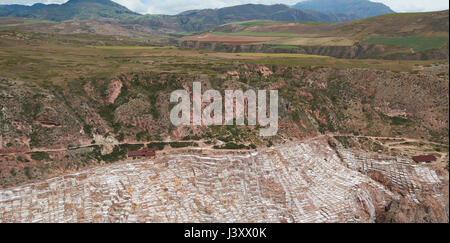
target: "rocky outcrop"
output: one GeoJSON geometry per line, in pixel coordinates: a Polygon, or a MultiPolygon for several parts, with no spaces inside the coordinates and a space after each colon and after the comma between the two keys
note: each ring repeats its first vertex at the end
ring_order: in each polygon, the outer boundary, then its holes
{"type": "Polygon", "coordinates": [[[339,58],[346,58],[350,59],[355,58],[366,58],[382,54],[383,50],[382,46],[370,44],[359,44],[352,46],[300,46],[294,49],[283,49],[273,48],[273,45],[261,44],[249,44],[245,45],[239,44],[228,44],[216,42],[204,42],[192,40],[184,40],[179,43],[179,47],[188,48],[206,49],[219,52],[239,53],[240,52],[247,52],[279,53],[288,53],[305,54],[329,56],[339,58]]]}
{"type": "Polygon", "coordinates": [[[82,122],[78,119],[71,109],[57,93],[41,87],[21,81],[5,79],[0,78],[0,105],[4,107],[0,112],[0,131],[2,134],[5,145],[4,149],[9,150],[27,150],[38,147],[55,147],[68,145],[83,137],[80,132],[83,126],[82,122]]]}
{"type": "MultiPolygon", "coordinates": [[[[95,136],[112,137],[121,142],[131,141],[141,143],[148,141],[160,141],[170,138],[177,141],[185,139],[202,140],[213,147],[222,140],[240,145],[264,147],[289,139],[300,139],[321,133],[332,132],[343,134],[352,134],[357,132],[362,135],[381,137],[401,136],[448,144],[448,65],[415,66],[417,73],[384,71],[380,70],[357,68],[336,69],[330,68],[246,64],[242,65],[208,67],[221,75],[207,75],[146,72],[123,73],[109,80],[102,79],[82,80],[71,87],[41,86],[30,83],[0,79],[0,131],[2,143],[0,151],[0,186],[13,186],[35,179],[34,175],[26,178],[21,172],[30,167],[42,172],[42,178],[48,178],[58,174],[99,164],[102,160],[100,156],[113,151],[116,147],[107,145],[91,155],[82,157],[78,154],[71,154],[70,148],[95,145],[95,136]],[[204,127],[186,126],[178,129],[171,126],[169,115],[171,107],[169,100],[171,90],[185,89],[191,92],[192,82],[200,80],[204,85],[203,90],[214,89],[221,90],[274,89],[279,90],[280,99],[279,114],[280,118],[278,135],[270,142],[259,137],[258,129],[243,127],[204,127]],[[26,162],[22,157],[33,151],[50,151],[50,157],[54,156],[54,160],[26,162]],[[69,151],[57,155],[51,154],[54,149],[69,151]],[[113,98],[107,103],[108,97],[113,98]]],[[[111,162],[121,161],[119,157],[112,157],[111,162]]]]}
{"type": "Polygon", "coordinates": [[[444,60],[449,58],[448,44],[441,48],[418,53],[398,53],[386,55],[384,54],[385,50],[382,45],[362,43],[357,43],[352,46],[299,46],[296,48],[285,49],[279,48],[273,48],[275,45],[261,44],[234,44],[215,42],[207,42],[192,40],[184,40],[179,43],[179,47],[188,48],[205,49],[219,52],[236,53],[245,52],[256,53],[284,53],[305,54],[327,56],[338,58],[353,59],[360,59],[375,58],[391,60],[444,60]]]}
{"type": "Polygon", "coordinates": [[[113,80],[109,85],[107,90],[106,91],[107,99],[107,103],[112,104],[114,103],[117,98],[120,94],[123,86],[122,82],[119,80],[113,80]]]}
{"type": "Polygon", "coordinates": [[[378,208],[376,212],[376,222],[383,223],[408,223],[406,222],[426,223],[449,222],[449,198],[448,175],[440,175],[434,170],[427,166],[414,164],[411,160],[376,154],[371,154],[360,152],[355,152],[343,149],[338,149],[339,155],[344,163],[351,169],[359,172],[365,175],[381,184],[390,191],[397,195],[383,208],[378,208]]]}

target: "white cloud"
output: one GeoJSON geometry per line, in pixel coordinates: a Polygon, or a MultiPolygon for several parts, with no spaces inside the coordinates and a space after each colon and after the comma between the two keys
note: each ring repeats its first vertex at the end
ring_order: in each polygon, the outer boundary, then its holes
{"type": "Polygon", "coordinates": [[[150,6],[151,13],[166,13],[175,14],[183,11],[196,9],[213,8],[219,8],[237,5],[249,3],[262,4],[274,4],[281,3],[289,5],[292,5],[298,2],[298,0],[205,0],[191,0],[187,1],[175,0],[167,0],[163,1],[155,0],[141,0],[150,6]]]}
{"type": "Polygon", "coordinates": [[[140,0],[112,0],[134,11],[141,13],[148,13],[149,7],[150,9],[149,5],[146,4],[140,0]]]}
{"type": "Polygon", "coordinates": [[[427,1],[421,0],[372,0],[370,1],[376,2],[380,2],[385,4],[390,7],[391,7],[391,9],[397,12],[418,12],[433,11],[449,9],[449,4],[448,0],[425,0],[427,1]]]}
{"type": "Polygon", "coordinates": [[[67,0],[0,0],[0,4],[16,4],[27,5],[31,5],[35,3],[42,3],[47,4],[62,3],[67,2],[67,0]]]}
{"type": "MultiPolygon", "coordinates": [[[[271,4],[281,3],[291,5],[303,0],[112,0],[127,7],[132,10],[140,13],[163,14],[176,14],[183,11],[195,9],[214,8],[218,8],[242,4],[248,3],[271,4]]],[[[387,5],[397,12],[410,12],[431,11],[447,9],[449,8],[449,4],[448,0],[379,0],[370,0],[376,2],[381,2],[387,5]]],[[[0,0],[0,4],[25,4],[30,5],[38,2],[47,4],[52,3],[63,3],[68,0],[0,0]]]]}

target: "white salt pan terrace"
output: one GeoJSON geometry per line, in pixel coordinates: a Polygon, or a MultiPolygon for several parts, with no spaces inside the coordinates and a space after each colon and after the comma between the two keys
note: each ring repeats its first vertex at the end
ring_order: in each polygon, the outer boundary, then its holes
{"type": "Polygon", "coordinates": [[[177,154],[160,157],[154,160],[101,167],[36,183],[8,189],[0,190],[0,222],[373,222],[375,218],[375,207],[386,206],[388,200],[398,197],[384,187],[364,174],[369,171],[379,171],[408,192],[408,198],[413,201],[417,200],[415,194],[426,185],[438,184],[440,180],[434,171],[426,167],[412,165],[405,161],[390,158],[374,159],[346,150],[338,150],[344,160],[324,141],[319,139],[302,144],[291,144],[268,151],[243,155],[226,154],[219,156],[205,156],[190,154],[177,154]]]}

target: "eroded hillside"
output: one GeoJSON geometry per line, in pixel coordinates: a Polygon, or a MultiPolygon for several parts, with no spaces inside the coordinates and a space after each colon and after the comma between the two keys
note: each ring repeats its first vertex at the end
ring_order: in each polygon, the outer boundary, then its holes
{"type": "Polygon", "coordinates": [[[41,85],[6,79],[0,79],[1,131],[0,141],[2,186],[7,186],[35,179],[41,179],[63,171],[68,171],[98,164],[123,160],[127,151],[145,146],[163,148],[167,145],[174,148],[190,146],[206,146],[225,149],[232,148],[250,149],[269,146],[291,139],[298,139],[324,133],[349,134],[378,137],[400,137],[415,138],[448,146],[448,66],[443,65],[431,66],[415,73],[385,71],[356,68],[335,69],[329,68],[308,68],[281,66],[268,66],[256,64],[246,64],[228,68],[225,75],[208,74],[182,75],[171,73],[143,72],[121,74],[109,80],[83,79],[65,86],[46,87],[41,85]],[[228,126],[198,127],[193,126],[175,127],[169,121],[170,108],[174,106],[169,101],[170,92],[181,89],[191,92],[193,81],[202,82],[203,90],[214,89],[221,90],[278,89],[280,97],[279,112],[280,129],[277,136],[268,138],[259,137],[258,129],[251,127],[228,126]]]}
{"type": "Polygon", "coordinates": [[[217,222],[448,222],[448,175],[449,81],[448,60],[404,60],[340,59],[323,56],[285,53],[223,53],[180,48],[152,40],[80,34],[46,34],[7,29],[0,31],[0,188],[0,221],[7,222],[217,222]],[[170,93],[181,88],[192,94],[193,82],[201,82],[203,91],[214,89],[220,91],[258,89],[279,91],[279,130],[275,137],[259,137],[259,126],[172,126],[168,114],[174,105],[169,102],[170,93]],[[127,152],[151,147],[159,151],[156,158],[138,162],[127,156],[127,152]],[[426,165],[413,162],[411,157],[423,154],[435,155],[436,161],[426,165]]]}
{"type": "Polygon", "coordinates": [[[286,22],[264,21],[251,21],[237,22],[219,26],[207,33],[203,33],[199,35],[187,36],[180,39],[179,46],[186,48],[195,48],[220,52],[245,53],[292,53],[330,56],[338,58],[408,60],[424,60],[449,59],[448,42],[449,10],[436,12],[408,14],[389,14],[345,23],[331,24],[312,22],[286,22]]]}

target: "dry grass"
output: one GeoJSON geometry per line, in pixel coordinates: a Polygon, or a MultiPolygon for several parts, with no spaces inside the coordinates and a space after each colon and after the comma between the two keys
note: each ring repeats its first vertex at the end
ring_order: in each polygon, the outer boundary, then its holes
{"type": "Polygon", "coordinates": [[[287,38],[269,42],[267,44],[286,45],[310,46],[351,46],[356,42],[346,37],[293,37],[291,38],[287,38]]]}
{"type": "Polygon", "coordinates": [[[326,58],[330,58],[326,56],[313,55],[305,54],[299,54],[281,53],[222,53],[220,54],[234,56],[240,57],[238,56],[249,57],[267,57],[286,58],[321,58],[319,59],[326,58]]]}
{"type": "MultiPolygon", "coordinates": [[[[375,60],[355,60],[339,59],[323,56],[300,54],[276,53],[222,53],[208,52],[192,49],[187,50],[174,47],[148,47],[129,44],[122,46],[115,45],[98,47],[93,47],[86,43],[80,43],[80,37],[64,37],[69,39],[60,42],[53,37],[49,39],[44,36],[27,36],[25,40],[13,39],[14,35],[8,35],[3,31],[0,35],[0,76],[9,78],[33,81],[41,83],[66,83],[72,80],[77,80],[81,77],[106,79],[122,73],[145,71],[193,73],[211,73],[222,69],[227,66],[253,63],[275,65],[302,66],[322,66],[340,68],[350,68],[355,67],[397,71],[414,71],[419,67],[439,62],[437,61],[397,61],[375,60]]],[[[92,44],[98,37],[93,37],[87,40],[92,44]]]]}
{"type": "Polygon", "coordinates": [[[162,48],[166,49],[169,47],[165,47],[147,46],[89,46],[89,47],[98,49],[115,50],[147,50],[162,49],[162,48]]]}

